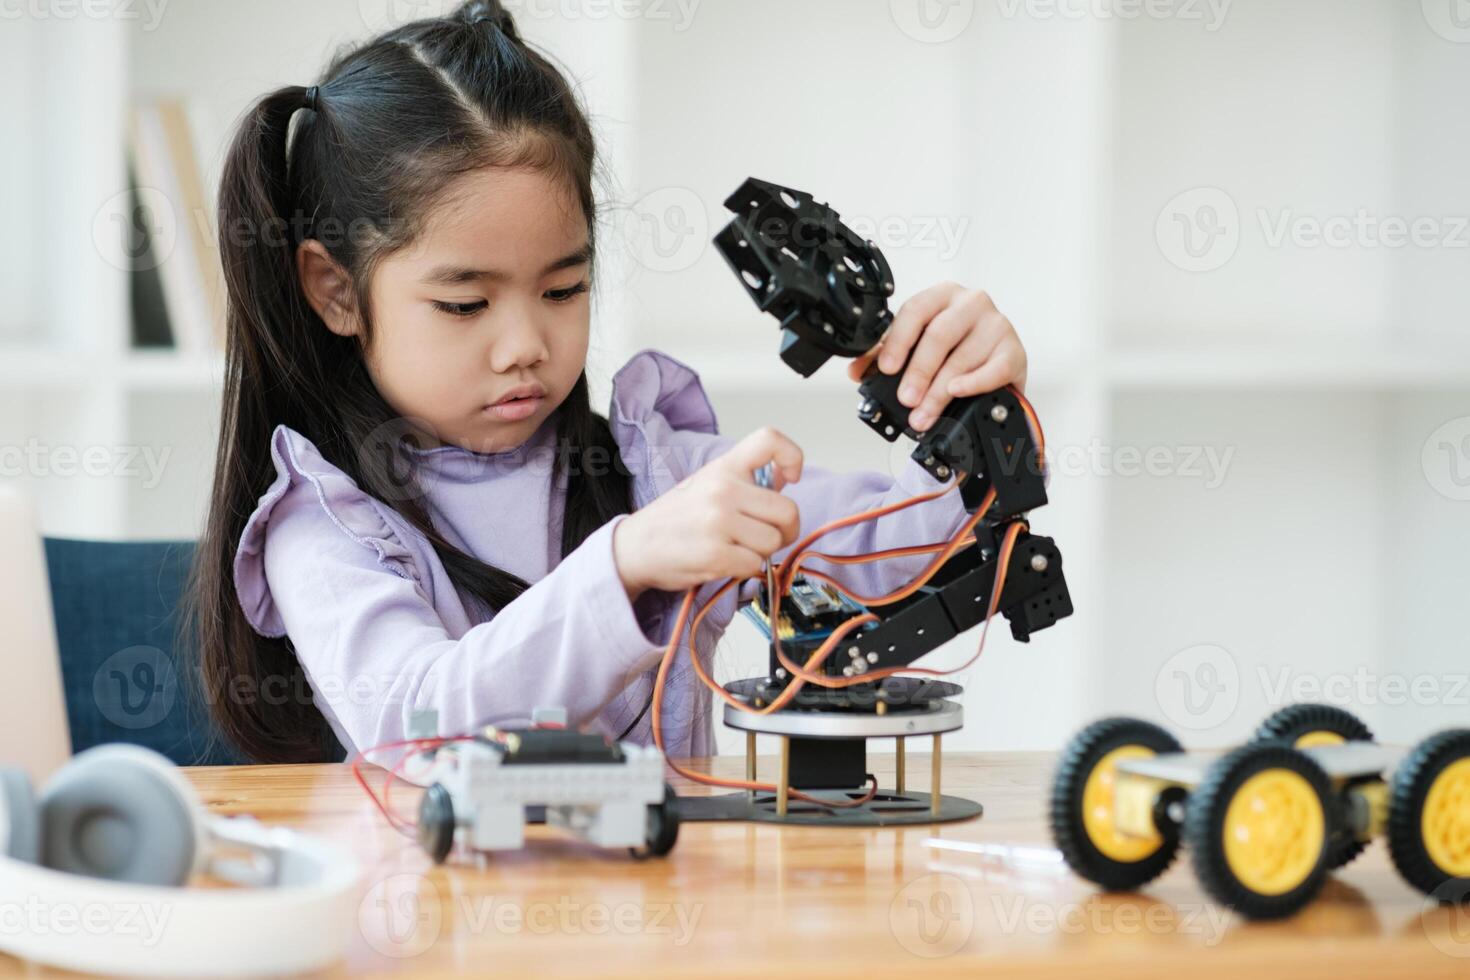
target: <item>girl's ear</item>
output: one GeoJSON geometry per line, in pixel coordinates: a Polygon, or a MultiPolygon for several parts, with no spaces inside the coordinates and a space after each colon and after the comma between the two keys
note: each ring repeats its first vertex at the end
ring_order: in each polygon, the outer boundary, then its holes
{"type": "Polygon", "coordinates": [[[357,336],[361,331],[361,322],[358,315],[355,292],[351,278],[344,268],[335,261],[322,243],[314,238],[300,243],[296,253],[298,275],[308,302],[328,328],[334,333],[344,337],[357,336]]]}

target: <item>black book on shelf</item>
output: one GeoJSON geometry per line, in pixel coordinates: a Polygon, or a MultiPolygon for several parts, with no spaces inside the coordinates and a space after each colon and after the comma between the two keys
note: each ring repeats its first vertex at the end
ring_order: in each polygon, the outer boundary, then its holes
{"type": "Polygon", "coordinates": [[[157,253],[151,230],[154,226],[154,217],[140,198],[135,173],[129,166],[129,202],[126,225],[122,232],[126,237],[125,253],[131,260],[129,280],[131,319],[131,343],[134,348],[170,348],[175,346],[159,269],[161,258],[157,253]]]}

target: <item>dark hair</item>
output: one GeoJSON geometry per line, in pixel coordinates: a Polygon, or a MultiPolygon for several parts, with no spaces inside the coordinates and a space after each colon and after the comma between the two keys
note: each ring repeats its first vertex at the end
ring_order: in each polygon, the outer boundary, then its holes
{"type": "MultiPolygon", "coordinates": [[[[320,761],[335,743],[288,640],[260,637],[246,621],[234,587],[232,564],[244,524],[275,475],[268,442],[278,423],[297,429],[366,492],[388,503],[429,540],[459,591],[494,611],[526,590],[527,582],[455,548],[433,526],[412,478],[411,434],[374,386],[363,359],[372,334],[368,284],[377,261],[414,240],[426,215],[455,176],[487,167],[529,167],[554,172],[574,189],[595,239],[594,138],[583,110],[563,74],[519,37],[512,19],[496,1],[474,0],[447,16],[408,23],[337,55],[314,90],[292,85],[265,95],[243,117],[227,155],[219,195],[219,236],[228,295],[226,363],[216,468],[206,528],[198,548],[190,597],[190,618],[201,652],[200,683],[219,731],[245,755],[260,762],[320,761]],[[332,334],[306,301],[296,272],[296,246],[315,237],[352,277],[363,326],[362,339],[332,334]],[[268,685],[294,692],[285,698],[262,698],[268,685]]],[[[585,371],[557,413],[556,475],[567,487],[561,546],[563,556],[615,515],[631,510],[629,479],[605,419],[591,411],[585,371]],[[611,466],[570,465],[590,454],[611,461],[611,466]]]]}

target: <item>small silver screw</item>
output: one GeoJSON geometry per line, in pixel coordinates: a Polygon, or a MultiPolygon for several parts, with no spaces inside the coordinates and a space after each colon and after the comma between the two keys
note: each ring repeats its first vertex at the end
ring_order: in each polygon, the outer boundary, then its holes
{"type": "Polygon", "coordinates": [[[1049,562],[1044,554],[1036,554],[1031,558],[1030,565],[1033,570],[1037,572],[1043,572],[1047,570],[1049,562]]]}
{"type": "Polygon", "coordinates": [[[858,646],[854,645],[848,648],[848,654],[851,659],[855,660],[861,658],[861,652],[858,646]]]}
{"type": "Polygon", "coordinates": [[[949,467],[941,465],[936,472],[940,479],[947,479],[950,474],[949,467]]]}
{"type": "Polygon", "coordinates": [[[879,658],[877,652],[869,652],[866,656],[866,660],[872,664],[876,664],[879,658]]]}
{"type": "Polygon", "coordinates": [[[782,680],[786,679],[787,675],[787,671],[783,668],[778,667],[775,672],[776,678],[782,680]]]}
{"type": "Polygon", "coordinates": [[[855,672],[855,668],[850,665],[844,667],[842,672],[845,677],[850,677],[854,676],[855,672]]]}
{"type": "Polygon", "coordinates": [[[996,404],[992,409],[991,416],[994,421],[998,423],[1004,423],[1008,418],[1009,413],[1007,408],[1003,405],[996,404]]]}

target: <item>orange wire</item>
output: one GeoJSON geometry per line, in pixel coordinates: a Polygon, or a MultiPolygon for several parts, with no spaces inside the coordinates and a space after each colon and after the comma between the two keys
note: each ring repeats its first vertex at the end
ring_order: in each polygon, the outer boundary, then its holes
{"type": "MultiPolygon", "coordinates": [[[[998,556],[996,577],[977,650],[962,666],[945,670],[901,666],[841,679],[809,673],[810,668],[819,667],[847,634],[865,623],[879,621],[871,612],[845,620],[811,655],[802,669],[795,666],[780,650],[778,597],[787,594],[804,560],[814,558],[837,564],[856,564],[927,553],[939,553],[911,583],[877,599],[856,596],[829,576],[814,570],[806,574],[824,581],[863,606],[882,605],[900,601],[924,586],[954,553],[976,541],[970,533],[995,502],[996,492],[992,487],[977,510],[948,543],[898,548],[854,556],[839,556],[807,551],[816,540],[838,529],[891,514],[939,498],[962,483],[969,475],[960,473],[953,482],[939,490],[827,523],[804,537],[777,567],[777,596],[768,596],[772,636],[778,657],[794,679],[770,705],[756,709],[728,693],[707,674],[697,652],[697,633],[707,613],[737,581],[728,579],[701,607],[692,625],[690,640],[691,660],[702,683],[740,710],[765,716],[787,705],[807,682],[835,689],[877,681],[901,672],[940,676],[965,670],[981,656],[1000,598],[1013,549],[1023,525],[1018,522],[1009,528],[998,556]]],[[[665,751],[661,721],[663,695],[669,670],[688,622],[697,589],[688,589],[654,680],[651,724],[654,740],[670,768],[691,781],[726,788],[776,792],[774,784],[716,777],[683,769],[665,751]]],[[[387,821],[398,832],[411,835],[410,825],[395,816],[388,805],[391,782],[400,775],[403,758],[388,772],[382,800],[371,789],[359,768],[367,753],[398,747],[422,750],[472,738],[468,735],[392,741],[354,754],[349,765],[353,776],[387,821]]],[[[1045,473],[1045,435],[1032,405],[1014,386],[1008,386],[1023,408],[1038,446],[1038,457],[1045,473]]],[[[848,802],[833,802],[788,787],[790,797],[834,808],[862,806],[876,795],[877,780],[873,777],[866,795],[848,802]]]]}
{"type": "MultiPolygon", "coordinates": [[[[1024,527],[1018,523],[1008,529],[998,557],[995,584],[987,610],[980,640],[975,653],[969,660],[957,667],[941,670],[908,666],[885,668],[846,678],[819,677],[808,674],[793,664],[778,651],[778,657],[793,677],[827,687],[840,688],[879,681],[903,672],[933,676],[945,676],[963,671],[973,664],[983,652],[989,628],[998,607],[1015,542],[1024,527]]],[[[819,572],[810,572],[809,575],[825,580],[839,591],[859,602],[861,598],[854,596],[840,584],[819,572]]]]}
{"type": "MultiPolygon", "coordinates": [[[[945,671],[902,666],[842,679],[813,674],[792,664],[779,650],[779,613],[773,631],[778,656],[795,678],[772,703],[758,709],[732,695],[708,675],[698,653],[698,631],[708,613],[737,582],[732,578],[721,585],[701,606],[690,628],[690,659],[702,683],[729,704],[746,713],[766,715],[785,707],[808,682],[835,689],[882,679],[904,671],[938,676],[963,670],[981,656],[990,623],[998,606],[1002,589],[994,588],[979,646],[975,654],[962,666],[945,671]]],[[[976,512],[948,543],[897,549],[851,557],[845,563],[871,562],[901,554],[941,552],[912,583],[880,599],[895,602],[921,588],[958,549],[974,542],[969,533],[993,504],[995,493],[992,489],[976,512]]],[[[652,725],[656,746],[664,751],[661,721],[663,691],[669,669],[692,610],[695,590],[691,589],[686,594],[655,680],[652,725]]],[[[834,521],[809,534],[788,559],[789,567],[798,567],[805,556],[799,552],[832,530],[936,498],[943,493],[923,495],[904,502],[834,521]]],[[[850,631],[878,618],[867,612],[843,622],[809,657],[804,668],[818,667],[850,631]]],[[[687,771],[669,759],[670,768],[692,781],[727,788],[774,792],[773,784],[716,777],[687,771]]],[[[1018,523],[1009,529],[999,557],[996,582],[1003,585],[1014,543],[1023,527],[1018,523]]],[[[833,807],[859,806],[876,793],[876,781],[866,796],[847,804],[817,799],[792,788],[787,791],[795,798],[833,807]]],[[[823,574],[813,572],[848,595],[852,594],[823,574]]],[[[779,601],[772,601],[772,607],[779,610],[779,601]]]]}

